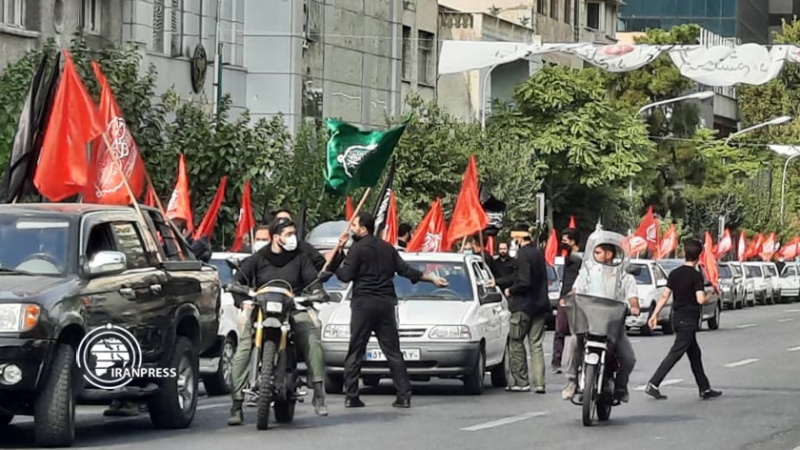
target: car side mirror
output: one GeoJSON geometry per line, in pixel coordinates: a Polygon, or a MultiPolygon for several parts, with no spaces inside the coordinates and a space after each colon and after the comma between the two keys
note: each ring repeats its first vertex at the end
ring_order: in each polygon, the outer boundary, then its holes
{"type": "Polygon", "coordinates": [[[501,303],[503,298],[500,292],[494,292],[488,292],[484,294],[480,297],[480,304],[482,305],[494,303],[501,303]]]}
{"type": "Polygon", "coordinates": [[[667,285],[667,280],[661,279],[660,279],[656,281],[656,287],[666,287],[667,285]]]}
{"type": "Polygon", "coordinates": [[[629,266],[626,270],[627,273],[632,275],[637,276],[641,274],[642,270],[642,268],[641,267],[629,266]]]}
{"type": "Polygon", "coordinates": [[[127,267],[127,259],[125,253],[114,251],[100,251],[94,255],[90,261],[86,265],[85,271],[89,276],[94,277],[104,275],[109,275],[123,272],[127,267]]]}

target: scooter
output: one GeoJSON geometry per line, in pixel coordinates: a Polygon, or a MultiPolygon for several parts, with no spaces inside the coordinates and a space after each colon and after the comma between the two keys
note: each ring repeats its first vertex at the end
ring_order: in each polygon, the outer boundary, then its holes
{"type": "Polygon", "coordinates": [[[292,312],[298,310],[314,311],[314,304],[327,301],[327,295],[322,291],[309,296],[294,296],[290,284],[280,279],[268,283],[255,291],[239,284],[229,284],[224,287],[225,291],[248,297],[256,309],[254,349],[261,354],[258,384],[257,417],[256,425],[258,430],[265,430],[269,428],[270,405],[273,405],[276,421],[280,423],[289,423],[293,421],[295,406],[298,400],[297,389],[300,383],[297,367],[297,354],[289,319],[292,312]]]}

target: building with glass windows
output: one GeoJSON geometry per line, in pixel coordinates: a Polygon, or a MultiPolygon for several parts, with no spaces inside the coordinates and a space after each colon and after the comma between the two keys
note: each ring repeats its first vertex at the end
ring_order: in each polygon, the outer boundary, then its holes
{"type": "Polygon", "coordinates": [[[742,43],[751,42],[765,44],[770,40],[769,25],[769,1],[765,0],[625,0],[625,5],[620,8],[620,15],[619,31],[644,31],[648,29],[668,29],[680,24],[696,24],[721,36],[739,38],[742,43]]]}

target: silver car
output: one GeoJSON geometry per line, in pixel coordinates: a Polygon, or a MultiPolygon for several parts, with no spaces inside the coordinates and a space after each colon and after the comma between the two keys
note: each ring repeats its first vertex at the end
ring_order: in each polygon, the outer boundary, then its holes
{"type": "Polygon", "coordinates": [[[723,262],[719,264],[720,299],[723,306],[732,309],[742,309],[745,302],[745,287],[743,278],[738,268],[731,264],[723,262]]]}

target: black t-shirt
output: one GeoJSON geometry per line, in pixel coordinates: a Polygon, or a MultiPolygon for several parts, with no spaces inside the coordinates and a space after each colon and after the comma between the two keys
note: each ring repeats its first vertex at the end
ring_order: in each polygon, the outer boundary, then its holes
{"type": "Polygon", "coordinates": [[[669,275],[667,283],[667,287],[672,291],[673,299],[672,306],[675,317],[688,320],[699,320],[701,308],[697,301],[696,292],[705,292],[704,281],[702,274],[694,268],[689,266],[683,266],[672,271],[669,275]]]}

